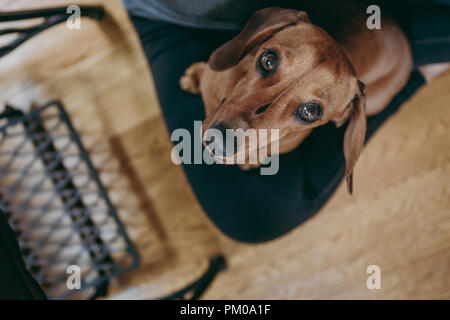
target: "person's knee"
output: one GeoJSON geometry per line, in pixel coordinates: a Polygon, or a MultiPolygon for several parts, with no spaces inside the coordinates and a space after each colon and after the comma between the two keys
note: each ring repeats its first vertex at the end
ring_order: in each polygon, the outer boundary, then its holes
{"type": "Polygon", "coordinates": [[[212,217],[213,221],[220,230],[227,236],[239,242],[252,243],[261,243],[273,240],[287,233],[298,226],[310,216],[309,212],[302,213],[301,210],[292,210],[297,207],[293,205],[292,209],[270,210],[260,210],[249,212],[249,210],[242,212],[235,212],[224,219],[216,219],[212,217]]]}

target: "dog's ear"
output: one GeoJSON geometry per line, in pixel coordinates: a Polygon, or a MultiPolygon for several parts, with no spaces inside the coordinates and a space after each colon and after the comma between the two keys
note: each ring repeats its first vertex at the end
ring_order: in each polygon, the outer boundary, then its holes
{"type": "Polygon", "coordinates": [[[346,181],[349,194],[352,194],[353,188],[353,168],[363,148],[365,140],[367,123],[365,111],[365,101],[364,84],[358,80],[359,91],[353,99],[350,120],[344,136],[344,154],[346,162],[346,181]]]}
{"type": "Polygon", "coordinates": [[[271,7],[256,11],[250,18],[242,31],[237,36],[226,43],[212,53],[209,60],[210,67],[215,71],[219,71],[227,69],[237,64],[251,49],[267,40],[271,36],[285,27],[296,24],[300,22],[309,22],[308,16],[305,11],[300,11],[275,7],[271,7]]]}

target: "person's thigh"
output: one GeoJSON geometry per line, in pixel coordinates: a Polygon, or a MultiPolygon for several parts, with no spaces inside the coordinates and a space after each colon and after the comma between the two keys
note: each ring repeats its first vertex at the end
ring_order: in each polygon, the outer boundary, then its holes
{"type": "MultiPolygon", "coordinates": [[[[333,124],[328,124],[314,131],[299,148],[287,154],[280,156],[278,173],[274,175],[260,175],[260,170],[242,171],[236,166],[196,164],[183,164],[186,175],[199,201],[210,218],[225,234],[237,240],[248,242],[259,242],[273,239],[289,231],[316,213],[338,186],[344,176],[345,164],[342,149],[342,144],[345,127],[337,129],[333,124]]],[[[201,97],[186,93],[181,90],[178,83],[179,79],[190,64],[199,61],[206,61],[212,51],[233,35],[225,33],[198,31],[138,18],[133,19],[151,67],[162,111],[170,132],[179,128],[187,129],[193,139],[201,139],[193,133],[194,121],[204,120],[204,111],[201,97]]],[[[381,114],[368,120],[369,136],[407,98],[422,84],[423,80],[419,77],[381,114]]]]}

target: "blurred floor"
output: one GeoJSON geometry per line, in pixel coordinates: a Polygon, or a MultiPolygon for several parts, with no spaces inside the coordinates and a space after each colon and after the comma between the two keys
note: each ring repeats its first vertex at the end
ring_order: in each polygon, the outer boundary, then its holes
{"type": "MultiPolygon", "coordinates": [[[[450,90],[450,72],[444,74],[422,89],[391,118],[369,143],[356,167],[355,196],[349,197],[343,184],[318,215],[282,238],[263,245],[236,244],[222,237],[209,222],[196,201],[180,167],[175,166],[170,159],[171,145],[159,109],[149,70],[137,39],[126,13],[118,0],[94,1],[104,4],[110,14],[101,24],[83,19],[81,30],[67,30],[63,24],[43,33],[0,61],[0,105],[6,102],[25,108],[35,101],[39,105],[57,97],[64,102],[128,230],[142,257],[142,267],[118,280],[111,289],[109,298],[155,298],[179,289],[199,276],[207,266],[208,258],[219,252],[225,252],[229,261],[229,269],[219,276],[205,296],[210,299],[321,298],[450,298],[450,90]],[[375,264],[381,268],[381,290],[368,290],[366,267],[375,264]]],[[[0,0],[0,10],[73,4],[60,0],[0,0]]],[[[94,4],[87,0],[76,3],[94,4]]]]}

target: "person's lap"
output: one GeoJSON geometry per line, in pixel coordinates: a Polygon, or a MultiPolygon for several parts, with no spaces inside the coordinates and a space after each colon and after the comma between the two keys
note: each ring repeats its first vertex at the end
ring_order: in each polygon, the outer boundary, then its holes
{"type": "MultiPolygon", "coordinates": [[[[280,156],[279,171],[276,175],[268,176],[260,175],[258,170],[242,171],[236,166],[196,164],[183,164],[184,170],[199,201],[210,218],[225,234],[239,241],[252,242],[260,242],[270,240],[286,233],[316,213],[336,189],[344,176],[345,164],[342,149],[343,136],[345,128],[336,128],[332,123],[315,130],[300,147],[288,154],[280,156]]],[[[200,139],[193,133],[194,121],[204,120],[204,112],[201,97],[192,95],[182,91],[178,83],[179,79],[189,65],[198,61],[206,61],[213,50],[233,36],[227,32],[210,32],[189,29],[136,17],[132,17],[149,61],[163,114],[170,132],[178,128],[184,128],[189,130],[193,139],[200,139]]],[[[415,90],[423,84],[423,78],[416,72],[412,76],[407,86],[382,113],[368,119],[368,137],[372,135],[385,119],[399,108],[402,102],[409,98],[415,90]]]]}

